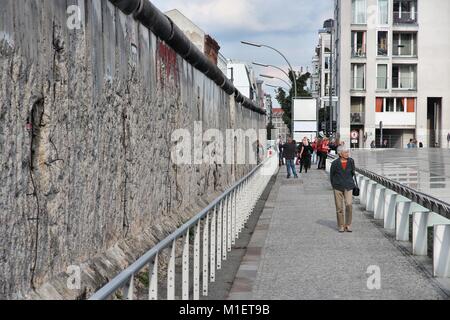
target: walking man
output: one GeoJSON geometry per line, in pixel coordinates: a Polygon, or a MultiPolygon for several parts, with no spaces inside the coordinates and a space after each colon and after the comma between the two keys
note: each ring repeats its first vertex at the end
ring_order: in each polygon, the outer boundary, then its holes
{"type": "Polygon", "coordinates": [[[355,187],[354,177],[355,173],[355,164],[353,159],[349,157],[349,149],[341,145],[338,149],[339,158],[332,163],[330,171],[330,178],[332,187],[334,191],[335,202],[336,206],[337,220],[339,232],[352,232],[352,210],[353,190],[355,187]],[[345,218],[344,215],[344,209],[345,211],[345,218]]]}
{"type": "Polygon", "coordinates": [[[289,179],[291,175],[291,171],[295,178],[298,178],[295,165],[295,158],[297,150],[297,147],[295,141],[291,138],[293,137],[289,137],[287,143],[283,145],[283,157],[284,157],[286,161],[287,173],[287,178],[289,179]]]}

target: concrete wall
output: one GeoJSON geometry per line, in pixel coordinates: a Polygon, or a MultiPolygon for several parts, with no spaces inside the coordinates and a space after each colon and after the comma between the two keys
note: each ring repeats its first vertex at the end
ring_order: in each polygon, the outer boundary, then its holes
{"type": "Polygon", "coordinates": [[[122,14],[106,0],[2,0],[0,14],[0,298],[77,298],[90,293],[196,213],[237,178],[249,171],[250,165],[194,165],[177,166],[170,161],[171,135],[174,130],[184,128],[193,132],[194,122],[201,121],[204,130],[214,127],[223,131],[228,128],[264,128],[264,116],[243,108],[208,78],[190,65],[136,21],[122,14]],[[73,291],[64,288],[68,265],[80,265],[83,273],[82,289],[73,291]],[[83,20],[80,29],[70,30],[67,26],[67,6],[80,5],[83,20]]]}

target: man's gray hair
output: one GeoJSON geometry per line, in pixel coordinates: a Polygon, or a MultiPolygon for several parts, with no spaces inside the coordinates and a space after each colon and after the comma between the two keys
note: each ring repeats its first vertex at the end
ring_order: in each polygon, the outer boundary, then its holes
{"type": "Polygon", "coordinates": [[[349,148],[344,145],[342,145],[338,147],[337,150],[337,154],[340,154],[344,152],[348,152],[349,150],[349,148]]]}

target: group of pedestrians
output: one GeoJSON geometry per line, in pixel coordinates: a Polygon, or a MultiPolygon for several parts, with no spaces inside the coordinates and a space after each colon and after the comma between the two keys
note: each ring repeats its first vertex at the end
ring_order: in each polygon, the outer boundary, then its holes
{"type": "Polygon", "coordinates": [[[312,164],[317,162],[319,171],[325,169],[327,157],[330,150],[335,150],[340,157],[332,163],[330,170],[330,180],[335,200],[338,230],[340,233],[347,232],[353,232],[352,226],[353,196],[357,186],[355,176],[356,167],[354,161],[350,156],[350,152],[344,143],[340,143],[335,140],[330,141],[327,137],[316,139],[312,143],[305,137],[299,145],[289,136],[286,143],[282,142],[281,135],[277,141],[277,145],[279,154],[279,163],[281,167],[285,163],[287,170],[287,178],[289,179],[292,175],[297,179],[296,162],[300,167],[300,173],[305,169],[305,174],[310,169],[312,164]]]}
{"type": "Polygon", "coordinates": [[[301,143],[297,145],[297,142],[292,137],[288,137],[287,143],[282,142],[281,136],[277,139],[277,143],[279,158],[279,166],[287,165],[287,179],[294,175],[294,178],[298,178],[296,169],[296,165],[299,165],[299,173],[305,172],[306,173],[311,169],[312,165],[317,165],[318,170],[326,170],[326,161],[331,150],[335,151],[339,145],[335,139],[331,141],[326,137],[315,139],[312,143],[306,136],[302,139],[301,143]]]}

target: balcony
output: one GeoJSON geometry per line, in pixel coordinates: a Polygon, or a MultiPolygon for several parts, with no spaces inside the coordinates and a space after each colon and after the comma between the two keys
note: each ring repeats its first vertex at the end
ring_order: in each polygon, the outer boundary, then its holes
{"type": "Polygon", "coordinates": [[[365,117],[364,119],[365,114],[363,113],[351,113],[350,115],[351,125],[364,125],[364,123],[365,117]]]}
{"type": "Polygon", "coordinates": [[[409,90],[413,91],[417,90],[417,82],[416,77],[404,76],[400,76],[402,77],[393,77],[392,82],[392,89],[401,90],[409,90]]]}
{"type": "Polygon", "coordinates": [[[417,13],[415,12],[406,12],[394,11],[393,20],[394,24],[417,24],[417,13]]]}
{"type": "Polygon", "coordinates": [[[406,112],[380,112],[382,113],[377,112],[375,115],[375,123],[383,122],[383,126],[386,128],[415,128],[416,124],[416,113],[414,112],[410,113],[406,112]]]}

